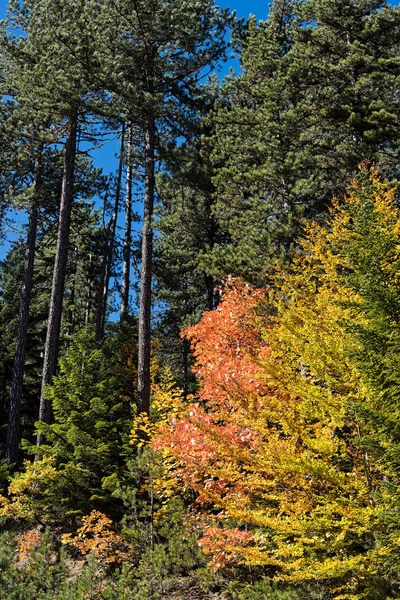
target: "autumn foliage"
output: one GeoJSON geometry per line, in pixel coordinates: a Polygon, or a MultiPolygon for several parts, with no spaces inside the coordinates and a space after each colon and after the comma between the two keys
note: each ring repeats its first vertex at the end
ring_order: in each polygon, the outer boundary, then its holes
{"type": "Polygon", "coordinates": [[[104,514],[98,511],[94,510],[87,516],[83,517],[82,521],[82,525],[77,531],[75,535],[71,534],[63,534],[61,543],[74,548],[82,555],[94,554],[98,560],[106,563],[115,565],[124,562],[128,562],[132,559],[133,553],[132,547],[112,529],[112,521],[104,514]]]}
{"type": "Polygon", "coordinates": [[[41,536],[40,532],[36,529],[30,529],[30,530],[22,532],[17,538],[18,560],[20,561],[29,560],[32,550],[36,548],[39,544],[41,540],[41,536]]]}
{"type": "Polygon", "coordinates": [[[200,323],[184,332],[191,342],[201,386],[197,398],[179,416],[172,414],[160,426],[153,443],[169,461],[183,488],[195,491],[197,511],[202,513],[205,524],[200,544],[211,558],[215,570],[227,564],[263,565],[273,578],[293,582],[316,581],[329,584],[330,593],[337,598],[362,598],[367,581],[381,581],[386,566],[396,563],[396,534],[385,531],[385,516],[394,510],[395,500],[389,489],[395,478],[393,467],[383,460],[384,446],[378,457],[367,444],[377,433],[368,414],[377,409],[373,386],[362,367],[362,358],[367,352],[362,332],[367,331],[373,313],[366,308],[366,291],[356,283],[361,236],[375,240],[374,255],[381,272],[397,278],[399,271],[391,267],[400,255],[399,212],[394,203],[394,190],[382,183],[374,170],[354,182],[344,203],[335,203],[327,226],[310,226],[289,270],[277,270],[271,289],[253,289],[237,281],[228,282],[220,307],[204,315],[200,323]],[[386,247],[377,246],[384,238],[386,247]]]}
{"type": "MultiPolygon", "coordinates": [[[[279,589],[316,589],[323,597],[339,600],[394,598],[399,587],[399,564],[400,382],[400,225],[400,211],[396,202],[396,189],[381,180],[376,170],[364,170],[351,186],[346,198],[335,202],[326,224],[311,224],[296,249],[289,267],[277,265],[268,288],[258,289],[233,278],[225,283],[221,304],[182,334],[190,341],[199,388],[195,396],[189,396],[175,384],[171,369],[154,368],[151,413],[135,416],[130,439],[136,458],[130,466],[134,484],[127,485],[129,473],[121,470],[120,479],[112,474],[102,482],[114,499],[120,495],[131,508],[122,528],[97,509],[80,518],[76,533],[63,534],[62,541],[76,556],[94,554],[104,571],[127,563],[133,569],[158,537],[164,544],[159,562],[175,561],[173,543],[188,561],[187,540],[196,538],[217,577],[252,571],[276,582],[279,589]],[[175,538],[165,528],[172,515],[175,538]],[[138,527],[147,527],[146,537],[137,537],[138,527]]],[[[54,457],[43,456],[11,479],[7,496],[0,496],[0,517],[34,523],[40,518],[52,521],[64,489],[64,469],[59,469],[54,457]]],[[[20,559],[33,553],[38,540],[34,529],[19,540],[20,559]]],[[[88,398],[92,398],[91,384],[88,379],[88,398]]]]}

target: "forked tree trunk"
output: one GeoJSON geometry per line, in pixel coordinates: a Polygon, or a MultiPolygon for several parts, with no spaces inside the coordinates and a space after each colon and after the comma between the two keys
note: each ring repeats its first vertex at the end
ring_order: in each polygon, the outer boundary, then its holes
{"type": "Polygon", "coordinates": [[[24,271],[20,297],[20,304],[12,382],[6,444],[6,461],[11,464],[18,462],[21,436],[20,425],[20,418],[23,382],[29,316],[34,267],[40,194],[41,194],[41,162],[37,160],[35,166],[35,178],[32,197],[30,205],[27,238],[25,252],[24,271]]]}
{"type": "MultiPolygon", "coordinates": [[[[39,420],[49,424],[51,417],[51,404],[45,397],[45,388],[51,381],[56,372],[58,356],[63,301],[68,253],[69,238],[74,187],[74,178],[76,154],[77,126],[78,117],[76,110],[70,117],[65,147],[62,188],[60,206],[57,244],[54,268],[46,339],[43,370],[39,414],[39,420]]],[[[44,437],[38,433],[36,445],[40,446],[44,437]]]]}
{"type": "Polygon", "coordinates": [[[116,231],[121,193],[124,158],[125,128],[125,123],[122,127],[121,137],[120,154],[117,181],[115,193],[115,199],[113,215],[110,230],[110,235],[106,245],[104,260],[105,271],[101,289],[96,321],[96,339],[101,340],[104,336],[105,324],[110,281],[114,254],[116,231]]]}
{"type": "Polygon", "coordinates": [[[150,413],[150,389],[151,385],[150,374],[151,328],[151,299],[152,277],[153,233],[153,218],[155,187],[155,129],[154,114],[149,114],[147,121],[147,126],[145,134],[145,179],[144,212],[142,239],[142,259],[140,289],[139,316],[138,349],[138,412],[150,413]]]}
{"type": "Polygon", "coordinates": [[[121,323],[127,319],[129,312],[129,300],[130,280],[131,258],[132,232],[132,184],[133,180],[132,157],[132,125],[130,123],[128,137],[127,160],[127,177],[126,188],[125,211],[125,230],[123,256],[123,277],[121,297],[121,302],[120,317],[121,323]]]}

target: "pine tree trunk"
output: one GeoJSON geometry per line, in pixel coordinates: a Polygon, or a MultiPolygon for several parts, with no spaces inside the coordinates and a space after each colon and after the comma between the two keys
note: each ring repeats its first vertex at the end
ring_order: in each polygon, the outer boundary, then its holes
{"type": "Polygon", "coordinates": [[[97,296],[96,313],[96,340],[100,341],[103,337],[102,323],[105,322],[105,316],[103,320],[103,312],[105,311],[105,307],[103,306],[104,292],[106,284],[106,277],[107,265],[108,257],[110,249],[110,239],[111,235],[110,233],[112,226],[112,218],[106,228],[106,232],[104,248],[104,252],[102,257],[101,272],[100,276],[98,292],[97,296]]]}
{"type": "MultiPolygon", "coordinates": [[[[207,244],[210,248],[212,250],[214,246],[217,228],[217,224],[215,218],[212,213],[213,195],[214,187],[209,191],[208,201],[206,205],[208,226],[207,231],[207,238],[208,236],[207,244]]],[[[215,289],[215,282],[214,277],[208,274],[205,274],[205,282],[207,293],[207,306],[208,310],[213,310],[219,303],[219,293],[215,289]]]]}
{"type": "Polygon", "coordinates": [[[125,231],[123,257],[123,279],[121,297],[121,302],[120,317],[121,323],[127,319],[129,312],[129,300],[130,278],[131,251],[132,237],[132,163],[132,125],[129,125],[127,157],[127,177],[126,188],[125,211],[125,231]]]}
{"type": "Polygon", "coordinates": [[[183,364],[184,386],[183,390],[184,392],[184,398],[186,402],[189,391],[189,383],[190,369],[189,358],[191,354],[190,351],[190,343],[185,337],[182,341],[183,355],[183,364]]]}
{"type": "MultiPolygon", "coordinates": [[[[44,395],[45,388],[51,381],[56,372],[59,347],[59,342],[66,271],[68,255],[68,250],[71,216],[73,201],[77,130],[77,112],[75,111],[70,117],[65,148],[62,188],[60,205],[58,235],[51,295],[45,349],[39,414],[39,420],[49,424],[51,417],[51,407],[44,395]]],[[[38,447],[42,442],[43,436],[38,433],[37,440],[38,447]]]]}
{"type": "Polygon", "coordinates": [[[76,290],[77,264],[78,259],[77,256],[77,247],[74,247],[73,251],[74,255],[74,259],[71,261],[73,266],[71,276],[71,288],[69,302],[69,310],[67,314],[68,327],[66,332],[69,337],[72,336],[75,330],[75,314],[74,310],[75,302],[76,290]]]}
{"type": "Polygon", "coordinates": [[[207,291],[207,310],[209,310],[210,311],[214,309],[214,279],[213,277],[209,275],[205,275],[205,284],[207,291]]]}
{"type": "MultiPolygon", "coordinates": [[[[113,216],[109,221],[104,229],[104,250],[102,256],[100,277],[99,280],[98,291],[96,301],[96,340],[100,341],[103,337],[101,331],[101,325],[103,317],[103,301],[108,258],[110,247],[113,223],[113,216]]],[[[103,207],[103,225],[105,222],[107,207],[108,193],[110,180],[108,180],[106,192],[103,207]]]]}
{"type": "Polygon", "coordinates": [[[23,382],[28,325],[33,277],[37,231],[39,204],[41,189],[41,163],[36,160],[34,187],[29,212],[28,230],[25,253],[23,282],[21,289],[19,314],[12,382],[6,444],[6,461],[11,464],[18,462],[21,436],[20,429],[20,416],[23,382]]]}
{"type": "Polygon", "coordinates": [[[101,340],[104,336],[105,324],[110,280],[114,255],[116,229],[118,217],[122,183],[122,178],[124,159],[125,127],[125,122],[122,126],[119,164],[115,196],[115,201],[111,229],[110,238],[107,242],[105,260],[105,271],[104,280],[101,292],[101,298],[99,304],[96,321],[96,339],[101,340]]]}
{"type": "Polygon", "coordinates": [[[87,297],[85,311],[84,322],[85,328],[89,325],[91,313],[92,304],[91,299],[92,301],[92,267],[93,257],[92,253],[89,253],[88,265],[88,280],[87,297]]]}
{"type": "Polygon", "coordinates": [[[150,388],[151,384],[150,377],[151,307],[152,267],[153,241],[153,217],[155,186],[155,130],[154,115],[149,113],[145,137],[145,180],[144,213],[142,240],[142,258],[139,311],[138,354],[138,412],[149,413],[150,405],[150,388]]]}

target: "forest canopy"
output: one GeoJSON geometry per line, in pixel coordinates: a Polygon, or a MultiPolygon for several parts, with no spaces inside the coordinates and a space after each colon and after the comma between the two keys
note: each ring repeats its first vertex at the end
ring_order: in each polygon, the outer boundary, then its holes
{"type": "Polygon", "coordinates": [[[11,0],[0,30],[0,393],[0,597],[6,600],[126,599],[295,600],[394,600],[399,597],[400,341],[400,237],[399,176],[400,128],[400,8],[382,0],[273,0],[266,20],[243,19],[207,0],[68,0],[11,0]],[[233,51],[240,67],[223,78],[216,75],[233,51]],[[110,169],[99,168],[98,153],[108,147],[110,169]]]}

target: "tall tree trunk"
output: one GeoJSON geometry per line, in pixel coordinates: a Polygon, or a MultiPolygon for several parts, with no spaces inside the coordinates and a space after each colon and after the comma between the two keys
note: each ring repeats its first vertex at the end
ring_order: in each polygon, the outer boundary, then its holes
{"type": "Polygon", "coordinates": [[[150,388],[151,384],[150,377],[151,307],[152,267],[153,241],[153,218],[155,187],[155,127],[154,116],[151,111],[148,116],[145,137],[145,180],[144,213],[142,239],[142,259],[140,289],[138,345],[138,412],[149,413],[150,405],[150,388]]]}
{"type": "Polygon", "coordinates": [[[122,126],[119,163],[116,188],[115,193],[115,201],[109,240],[107,240],[105,256],[104,258],[105,268],[104,278],[102,284],[96,319],[96,339],[101,340],[104,336],[105,324],[110,280],[114,255],[115,241],[117,222],[118,218],[122,184],[122,179],[124,159],[125,129],[125,122],[122,126]]]}
{"type": "MultiPolygon", "coordinates": [[[[207,230],[207,244],[212,251],[215,243],[216,234],[218,227],[214,215],[212,214],[213,196],[214,188],[212,187],[208,195],[208,200],[206,204],[208,225],[207,230]]],[[[205,282],[207,293],[207,306],[208,310],[212,310],[218,306],[220,300],[219,297],[219,292],[215,288],[215,283],[214,277],[208,274],[205,274],[205,282]]]]}
{"type": "Polygon", "coordinates": [[[20,416],[26,348],[30,305],[34,266],[39,206],[39,200],[41,192],[41,164],[39,158],[35,165],[35,176],[34,187],[29,210],[29,217],[27,238],[25,251],[24,270],[20,299],[20,304],[18,325],[11,391],[9,416],[7,429],[6,450],[6,462],[11,463],[17,463],[19,457],[20,439],[20,416]]]}
{"type": "Polygon", "coordinates": [[[66,332],[69,337],[73,335],[75,328],[75,302],[76,290],[77,264],[78,260],[77,253],[77,248],[76,245],[73,249],[73,253],[74,257],[72,261],[73,266],[71,276],[71,288],[69,302],[69,309],[67,315],[68,325],[67,332],[66,332]]]}
{"type": "MultiPolygon", "coordinates": [[[[56,372],[58,355],[64,290],[68,254],[68,250],[71,216],[73,201],[75,164],[76,156],[77,124],[77,111],[74,111],[70,116],[65,147],[62,188],[60,206],[57,244],[53,276],[45,349],[41,392],[39,414],[39,420],[49,424],[51,417],[51,405],[44,397],[45,388],[51,381],[56,372]]],[[[38,447],[42,442],[43,436],[38,433],[37,440],[38,447]]]]}
{"type": "Polygon", "coordinates": [[[88,281],[87,296],[85,309],[84,324],[86,328],[89,325],[91,313],[92,303],[92,268],[93,256],[90,251],[88,262],[88,281]]]}
{"type": "Polygon", "coordinates": [[[207,291],[207,310],[209,310],[210,311],[214,309],[214,279],[213,277],[209,275],[205,275],[205,284],[207,291]]]}
{"type": "Polygon", "coordinates": [[[103,246],[103,250],[101,258],[101,268],[97,293],[96,300],[95,320],[96,326],[96,340],[100,340],[102,336],[100,331],[103,311],[103,299],[107,266],[107,259],[109,250],[113,218],[110,219],[106,226],[105,223],[107,208],[108,192],[110,180],[109,178],[107,185],[103,206],[103,229],[104,235],[103,246]]]}
{"type": "Polygon", "coordinates": [[[121,296],[121,301],[120,318],[121,322],[125,321],[129,312],[129,298],[130,280],[131,258],[132,232],[132,181],[133,177],[132,160],[132,139],[133,135],[132,128],[132,124],[129,124],[127,156],[127,177],[126,188],[125,211],[125,231],[123,257],[123,280],[121,296]]]}
{"type": "Polygon", "coordinates": [[[183,364],[184,386],[183,390],[184,392],[184,398],[186,402],[189,391],[189,383],[190,367],[189,358],[191,354],[190,349],[190,343],[185,337],[182,342],[183,354],[183,364]]]}

